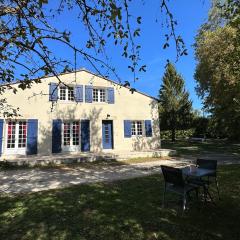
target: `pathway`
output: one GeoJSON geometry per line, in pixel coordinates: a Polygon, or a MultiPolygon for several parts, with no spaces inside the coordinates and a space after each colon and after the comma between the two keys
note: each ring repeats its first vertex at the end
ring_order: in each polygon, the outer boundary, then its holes
{"type": "Polygon", "coordinates": [[[86,168],[81,166],[73,168],[61,168],[37,169],[32,169],[10,170],[0,172],[0,192],[5,193],[11,194],[32,192],[36,192],[51,189],[63,188],[72,185],[97,182],[104,181],[113,181],[122,179],[126,179],[149,175],[155,173],[159,173],[161,168],[160,165],[172,165],[183,164],[177,160],[159,160],[145,163],[111,166],[112,165],[90,167],[86,168]]]}
{"type": "MultiPolygon", "coordinates": [[[[83,165],[72,168],[68,168],[30,169],[0,171],[0,192],[10,194],[24,193],[35,192],[52,189],[63,188],[72,185],[100,182],[114,181],[119,180],[145,176],[162,172],[161,171],[161,165],[166,165],[181,166],[193,163],[197,156],[187,156],[183,158],[177,158],[169,160],[160,160],[141,163],[125,165],[114,165],[116,166],[108,165],[96,165],[92,167],[87,167],[83,165]]],[[[208,155],[209,156],[203,156],[210,159],[218,159],[219,164],[240,164],[240,158],[233,158],[208,155]]]]}

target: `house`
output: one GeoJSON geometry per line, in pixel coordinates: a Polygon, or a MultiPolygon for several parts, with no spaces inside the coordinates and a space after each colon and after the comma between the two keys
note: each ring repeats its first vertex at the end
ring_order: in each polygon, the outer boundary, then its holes
{"type": "MultiPolygon", "coordinates": [[[[158,149],[160,146],[160,137],[158,117],[158,108],[157,99],[137,91],[131,92],[128,86],[123,86],[110,80],[98,76],[86,70],[78,70],[80,71],[70,73],[60,74],[61,85],[56,77],[52,76],[42,78],[40,84],[32,84],[32,87],[24,90],[19,89],[15,95],[12,91],[7,91],[1,96],[7,99],[8,103],[14,107],[19,107],[20,116],[15,119],[0,119],[0,151],[2,159],[10,156],[14,158],[20,155],[46,155],[66,153],[97,152],[132,151],[140,151],[152,149],[158,149]]],[[[18,88],[19,82],[11,86],[18,88]]]]}

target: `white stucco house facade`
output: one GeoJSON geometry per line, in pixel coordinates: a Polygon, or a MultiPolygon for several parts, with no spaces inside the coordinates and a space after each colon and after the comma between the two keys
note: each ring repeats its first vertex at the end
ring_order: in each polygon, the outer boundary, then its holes
{"type": "MultiPolygon", "coordinates": [[[[6,91],[1,98],[6,98],[8,103],[14,107],[18,107],[20,116],[13,119],[0,119],[0,148],[1,160],[7,156],[16,157],[20,155],[47,155],[67,153],[128,151],[141,151],[160,148],[160,134],[158,116],[158,101],[154,98],[138,91],[132,93],[129,88],[109,80],[96,75],[86,70],[78,70],[80,71],[70,73],[60,74],[61,85],[56,77],[45,77],[41,79],[41,83],[35,84],[24,90],[19,89],[15,95],[12,91],[6,91]]],[[[15,83],[11,86],[18,88],[19,83],[15,83]]]]}

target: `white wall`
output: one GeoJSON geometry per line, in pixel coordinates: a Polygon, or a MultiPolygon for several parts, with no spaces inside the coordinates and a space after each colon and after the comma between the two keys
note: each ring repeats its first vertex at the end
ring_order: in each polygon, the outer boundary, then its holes
{"type": "MultiPolygon", "coordinates": [[[[90,127],[91,151],[102,151],[102,120],[106,119],[108,114],[111,116],[107,119],[113,120],[114,144],[114,150],[141,150],[158,148],[160,144],[159,130],[158,125],[158,112],[157,101],[149,97],[137,92],[132,93],[126,88],[112,82],[96,76],[84,70],[76,73],[76,79],[74,73],[70,73],[59,76],[62,81],[69,85],[90,85],[104,87],[114,87],[115,91],[115,104],[101,103],[91,103],[61,102],[59,101],[52,106],[52,102],[49,101],[49,83],[54,82],[58,83],[58,80],[54,77],[43,78],[42,83],[38,84],[33,83],[32,87],[23,91],[19,89],[16,95],[9,90],[1,97],[7,97],[8,103],[20,109],[21,119],[38,119],[39,123],[38,130],[38,154],[51,154],[52,146],[52,120],[55,119],[69,120],[90,119],[90,127]],[[153,137],[140,137],[124,138],[124,127],[123,120],[153,120],[153,137]]],[[[4,155],[5,143],[3,138],[3,157],[4,155]]],[[[18,84],[12,85],[17,88],[18,84]]],[[[3,137],[4,139],[6,134],[4,133],[3,137]]]]}

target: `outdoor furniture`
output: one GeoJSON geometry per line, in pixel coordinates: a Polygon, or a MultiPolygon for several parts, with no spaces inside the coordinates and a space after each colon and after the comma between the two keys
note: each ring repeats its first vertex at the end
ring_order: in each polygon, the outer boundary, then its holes
{"type": "Polygon", "coordinates": [[[163,208],[165,204],[165,195],[166,191],[168,191],[181,195],[183,198],[183,212],[186,208],[187,195],[192,191],[195,190],[198,197],[198,190],[199,186],[193,185],[186,183],[183,177],[183,174],[182,169],[172,167],[168,166],[161,165],[161,167],[164,178],[165,183],[164,183],[163,202],[163,208]]]}
{"type": "Polygon", "coordinates": [[[217,160],[210,160],[198,158],[196,162],[197,167],[203,169],[212,170],[212,173],[208,174],[207,176],[207,180],[203,179],[202,179],[204,182],[205,180],[208,185],[209,186],[211,182],[210,179],[213,178],[215,183],[218,195],[219,200],[220,199],[219,188],[217,177],[217,160]]]}
{"type": "Polygon", "coordinates": [[[213,201],[212,196],[211,195],[209,191],[209,185],[207,181],[203,180],[203,177],[210,176],[214,174],[214,170],[210,169],[201,168],[197,167],[193,170],[190,169],[190,167],[184,167],[182,171],[186,178],[186,181],[190,184],[201,187],[203,187],[205,203],[207,201],[207,197],[209,197],[213,203],[213,201]]]}

